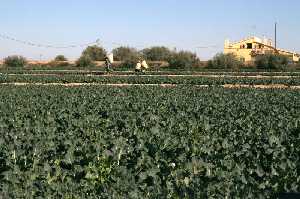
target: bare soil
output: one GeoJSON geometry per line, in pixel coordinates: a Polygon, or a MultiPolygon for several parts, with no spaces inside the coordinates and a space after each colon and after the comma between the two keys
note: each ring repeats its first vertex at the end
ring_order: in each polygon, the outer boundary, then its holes
{"type": "MultiPolygon", "coordinates": [[[[225,75],[203,75],[199,74],[185,75],[161,75],[157,74],[147,75],[125,74],[105,74],[101,75],[91,74],[87,74],[84,76],[91,77],[137,77],[199,77],[218,78],[244,78],[263,79],[285,79],[296,78],[300,78],[300,76],[269,76],[261,75],[251,76],[243,75],[245,76],[225,75]]],[[[38,73],[34,74],[6,74],[4,75],[13,76],[58,76],[69,75],[67,74],[51,74],[38,73]]]]}
{"type": "MultiPolygon", "coordinates": [[[[119,87],[140,86],[157,86],[169,88],[176,87],[180,85],[172,84],[125,84],[127,83],[119,84],[111,84],[91,83],[41,83],[19,83],[15,82],[17,83],[0,83],[0,85],[4,85],[25,86],[31,85],[36,86],[62,86],[69,87],[90,86],[108,86],[119,87]]],[[[236,84],[226,84],[221,86],[221,87],[229,89],[253,88],[256,89],[289,89],[300,90],[300,85],[298,86],[289,86],[281,84],[260,85],[256,85],[236,84]]],[[[211,86],[207,85],[193,85],[191,86],[202,88],[207,88],[211,86]]]]}

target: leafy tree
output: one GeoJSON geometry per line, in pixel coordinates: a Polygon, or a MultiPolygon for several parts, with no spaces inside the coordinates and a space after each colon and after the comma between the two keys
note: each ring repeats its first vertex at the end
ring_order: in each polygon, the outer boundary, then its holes
{"type": "Polygon", "coordinates": [[[76,66],[81,67],[94,67],[95,65],[95,64],[91,58],[90,56],[86,55],[82,55],[76,62],[76,66]]]}
{"type": "Polygon", "coordinates": [[[66,61],[54,61],[56,60],[49,62],[47,65],[54,68],[56,67],[61,68],[68,67],[72,65],[68,62],[66,61]]]}
{"type": "Polygon", "coordinates": [[[122,67],[127,68],[131,68],[135,67],[136,63],[140,60],[143,59],[143,55],[134,48],[126,47],[120,47],[115,49],[114,48],[113,52],[115,60],[120,61],[124,62],[123,63],[122,67]]]}
{"type": "Polygon", "coordinates": [[[85,49],[82,54],[84,56],[88,56],[90,57],[92,61],[104,61],[105,59],[106,54],[106,50],[104,48],[94,45],[95,46],[90,46],[85,49]]]}
{"type": "Polygon", "coordinates": [[[169,58],[167,60],[169,63],[170,68],[187,69],[191,68],[200,64],[200,60],[197,56],[197,55],[191,52],[187,51],[182,51],[178,52],[173,52],[169,58]]]}
{"type": "Polygon", "coordinates": [[[136,65],[138,61],[142,59],[142,56],[138,53],[136,54],[132,54],[127,57],[122,61],[124,61],[123,66],[123,67],[128,68],[132,68],[136,66],[134,65],[136,65]]]}
{"type": "Polygon", "coordinates": [[[126,47],[121,47],[114,49],[113,52],[115,60],[120,61],[124,61],[128,59],[129,58],[136,57],[140,56],[139,55],[138,51],[134,48],[126,47]]]}
{"type": "Polygon", "coordinates": [[[276,54],[267,54],[263,55],[260,55],[256,57],[255,64],[256,68],[261,69],[282,69],[286,67],[289,63],[289,59],[287,56],[276,54]]]}
{"type": "Polygon", "coordinates": [[[8,67],[24,67],[27,63],[27,62],[26,58],[25,58],[21,56],[13,55],[15,56],[10,56],[4,59],[4,65],[8,67]]]}
{"type": "Polygon", "coordinates": [[[213,59],[208,61],[208,63],[207,67],[213,69],[235,69],[240,67],[243,65],[242,61],[240,61],[238,57],[235,55],[231,53],[227,54],[221,53],[217,53],[219,54],[215,55],[213,59]]]}
{"type": "Polygon", "coordinates": [[[63,55],[57,55],[54,60],[55,61],[68,61],[66,57],[63,55]]]}
{"type": "Polygon", "coordinates": [[[144,54],[145,59],[149,60],[150,61],[168,61],[170,57],[172,54],[171,50],[166,47],[161,46],[157,46],[155,47],[147,48],[143,50],[142,51],[143,56],[144,54]]]}

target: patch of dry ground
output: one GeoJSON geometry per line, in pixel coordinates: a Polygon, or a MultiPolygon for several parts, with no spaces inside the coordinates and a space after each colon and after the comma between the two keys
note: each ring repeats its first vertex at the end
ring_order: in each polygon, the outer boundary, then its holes
{"type": "MultiPolygon", "coordinates": [[[[281,75],[271,76],[260,75],[252,76],[242,75],[244,76],[238,75],[240,76],[232,75],[203,75],[199,74],[185,75],[164,75],[155,74],[147,75],[127,74],[105,74],[101,75],[91,74],[87,74],[84,76],[91,77],[199,77],[218,78],[244,78],[263,79],[283,79],[296,78],[300,78],[300,76],[285,76],[281,75]]],[[[12,76],[60,76],[69,75],[67,74],[49,74],[38,73],[34,74],[5,74],[3,75],[12,76]]]]}
{"type": "MultiPolygon", "coordinates": [[[[68,87],[89,86],[105,86],[120,87],[141,86],[156,86],[165,87],[167,88],[180,86],[180,84],[128,84],[124,83],[120,84],[112,84],[92,83],[0,83],[0,85],[4,85],[25,86],[30,86],[28,85],[37,86],[61,86],[68,87]]],[[[256,85],[238,84],[227,84],[223,85],[220,85],[221,87],[229,89],[253,88],[256,89],[292,89],[296,90],[300,89],[300,85],[298,86],[289,86],[281,84],[260,85],[256,85]]],[[[211,87],[208,85],[191,85],[194,87],[206,88],[211,87]]]]}

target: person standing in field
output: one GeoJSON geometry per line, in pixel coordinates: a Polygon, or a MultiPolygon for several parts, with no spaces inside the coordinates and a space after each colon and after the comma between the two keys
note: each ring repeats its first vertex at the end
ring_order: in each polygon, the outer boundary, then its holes
{"type": "Polygon", "coordinates": [[[137,62],[139,63],[137,63],[135,71],[138,72],[144,72],[149,68],[147,62],[144,60],[140,61],[137,62]]]}
{"type": "Polygon", "coordinates": [[[141,62],[142,72],[144,72],[145,71],[149,68],[147,63],[146,60],[144,60],[141,62]]]}
{"type": "Polygon", "coordinates": [[[142,72],[142,66],[141,61],[137,61],[139,62],[136,64],[135,72],[142,72]]]}
{"type": "Polygon", "coordinates": [[[111,71],[112,65],[114,61],[113,53],[109,53],[111,54],[107,54],[105,58],[106,71],[108,72],[111,71]]]}

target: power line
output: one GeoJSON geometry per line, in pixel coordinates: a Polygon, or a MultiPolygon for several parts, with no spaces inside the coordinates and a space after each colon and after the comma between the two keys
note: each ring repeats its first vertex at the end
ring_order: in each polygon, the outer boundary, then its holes
{"type": "Polygon", "coordinates": [[[87,43],[83,44],[74,45],[60,46],[51,45],[41,44],[33,42],[28,41],[20,40],[16,38],[12,37],[2,34],[0,34],[0,38],[7,40],[13,41],[21,44],[35,47],[46,48],[63,49],[75,48],[88,46],[98,44],[100,40],[98,39],[94,42],[87,43]]]}
{"type": "MultiPolygon", "coordinates": [[[[21,40],[18,39],[4,34],[0,34],[0,38],[7,40],[13,41],[24,45],[35,47],[43,48],[62,49],[69,49],[73,48],[84,47],[94,45],[101,45],[101,43],[109,43],[113,45],[124,46],[130,46],[128,45],[122,44],[118,42],[114,42],[100,41],[100,39],[97,39],[96,41],[88,43],[82,44],[73,45],[59,46],[46,44],[42,44],[29,41],[21,40]]],[[[213,49],[218,48],[218,45],[210,45],[206,46],[201,46],[195,47],[193,48],[200,49],[209,49],[209,48],[213,49]]],[[[136,45],[133,47],[140,48],[144,48],[148,45],[136,45]]],[[[151,46],[150,44],[149,46],[151,46]]]]}
{"type": "Polygon", "coordinates": [[[201,46],[195,47],[198,49],[203,49],[214,48],[218,48],[218,45],[212,45],[208,46],[201,46]]]}

